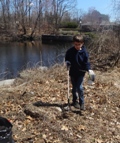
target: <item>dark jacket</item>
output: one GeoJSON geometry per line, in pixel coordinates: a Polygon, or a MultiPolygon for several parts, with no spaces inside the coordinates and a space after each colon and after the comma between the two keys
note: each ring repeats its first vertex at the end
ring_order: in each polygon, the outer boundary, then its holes
{"type": "Polygon", "coordinates": [[[88,60],[88,54],[86,50],[85,46],[82,46],[82,49],[78,51],[78,50],[75,49],[75,47],[73,47],[67,50],[65,57],[65,61],[69,61],[71,64],[70,71],[69,75],[70,73],[70,76],[77,77],[81,75],[83,75],[84,77],[86,70],[87,72],[90,68],[90,64],[88,60]]]}

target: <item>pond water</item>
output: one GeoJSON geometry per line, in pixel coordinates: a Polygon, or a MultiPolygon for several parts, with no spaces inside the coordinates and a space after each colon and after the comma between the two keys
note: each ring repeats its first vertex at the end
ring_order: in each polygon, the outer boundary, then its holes
{"type": "Polygon", "coordinates": [[[64,61],[65,51],[73,44],[71,43],[50,43],[42,44],[42,43],[37,41],[37,42],[32,43],[30,42],[17,43],[19,42],[9,43],[0,43],[0,80],[13,78],[17,77],[20,71],[30,68],[34,68],[40,66],[45,66],[49,67],[57,63],[61,63],[64,61]]]}

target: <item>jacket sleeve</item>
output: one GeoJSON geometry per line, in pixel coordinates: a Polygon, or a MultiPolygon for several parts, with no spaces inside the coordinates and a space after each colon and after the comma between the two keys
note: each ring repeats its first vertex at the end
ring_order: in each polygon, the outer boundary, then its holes
{"type": "Polygon", "coordinates": [[[65,62],[68,61],[70,62],[70,60],[68,52],[68,50],[65,55],[65,62]]]}
{"type": "Polygon", "coordinates": [[[85,54],[86,52],[85,63],[85,67],[88,72],[91,68],[91,66],[89,60],[89,55],[86,51],[85,54]]]}

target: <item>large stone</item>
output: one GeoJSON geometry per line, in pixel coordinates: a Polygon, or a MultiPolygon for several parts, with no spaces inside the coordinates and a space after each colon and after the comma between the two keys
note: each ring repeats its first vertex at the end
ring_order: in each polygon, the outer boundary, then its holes
{"type": "Polygon", "coordinates": [[[41,108],[39,108],[35,106],[32,104],[27,104],[24,111],[26,115],[28,115],[34,118],[41,118],[42,119],[47,118],[47,115],[45,110],[41,108]]]}
{"type": "Polygon", "coordinates": [[[15,79],[10,79],[6,80],[0,81],[0,86],[5,86],[12,85],[14,83],[15,79]]]}

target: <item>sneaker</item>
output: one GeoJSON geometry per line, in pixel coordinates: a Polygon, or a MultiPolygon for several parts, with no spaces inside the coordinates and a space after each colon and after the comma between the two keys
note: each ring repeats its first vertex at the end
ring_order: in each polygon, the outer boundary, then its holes
{"type": "Polygon", "coordinates": [[[80,106],[78,102],[76,101],[77,102],[73,102],[72,104],[75,108],[80,109],[80,106]]]}
{"type": "Polygon", "coordinates": [[[80,107],[81,110],[85,110],[84,104],[81,104],[80,107]]]}

